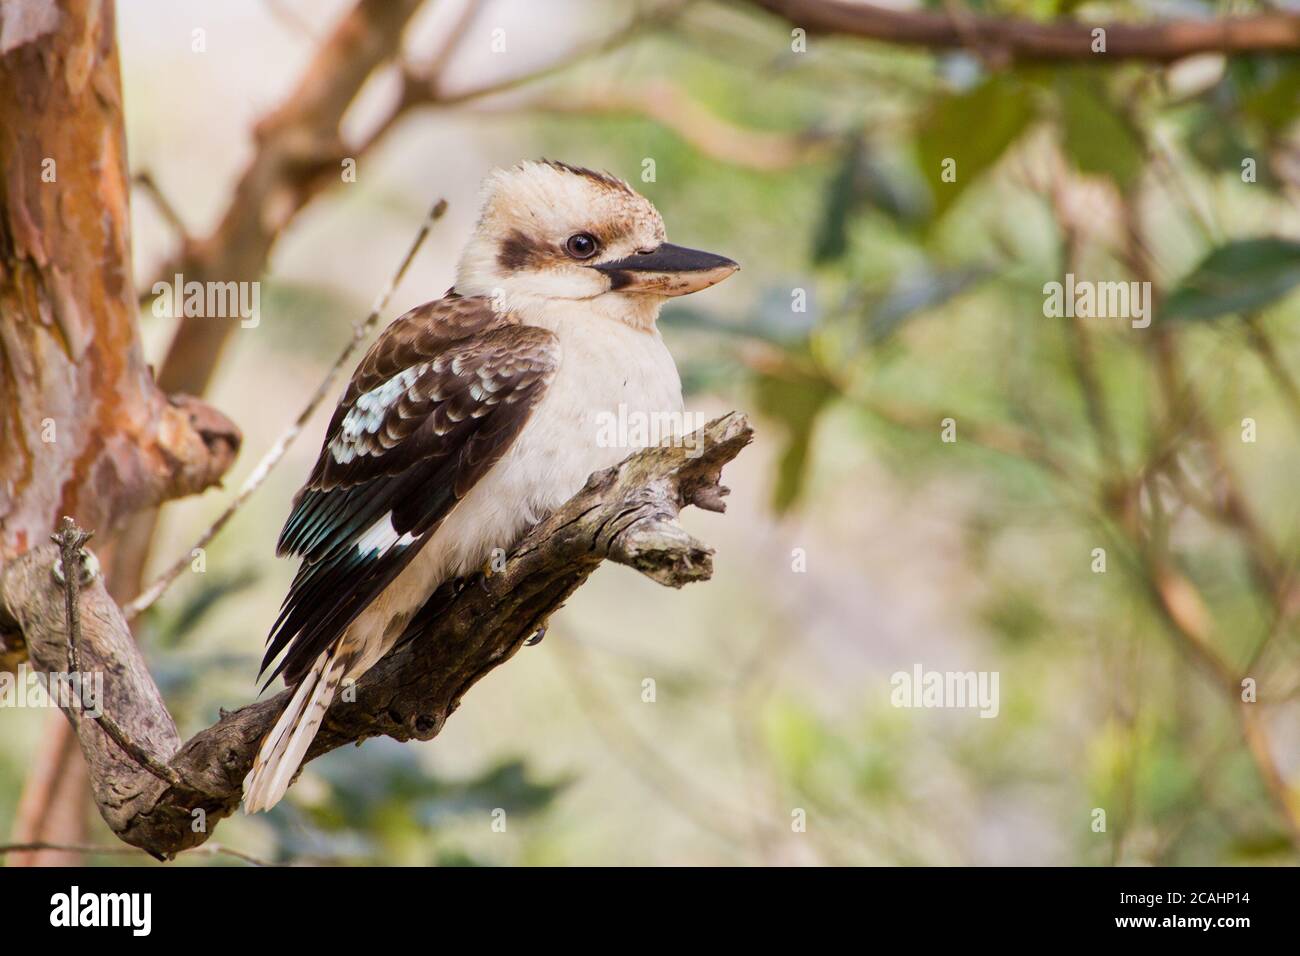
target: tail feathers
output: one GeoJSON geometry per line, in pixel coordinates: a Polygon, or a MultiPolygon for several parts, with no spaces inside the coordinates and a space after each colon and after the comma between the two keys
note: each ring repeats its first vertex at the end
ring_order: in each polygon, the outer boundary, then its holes
{"type": "Polygon", "coordinates": [[[243,784],[243,800],[245,813],[253,813],[270,809],[283,797],[315,736],[342,679],[345,668],[334,647],[320,655],[299,684],[290,702],[272,730],[265,739],[243,784]]]}

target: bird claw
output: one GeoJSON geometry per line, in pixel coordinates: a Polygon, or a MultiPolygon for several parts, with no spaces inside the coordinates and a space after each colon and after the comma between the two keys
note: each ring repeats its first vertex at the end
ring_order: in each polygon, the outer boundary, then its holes
{"type": "Polygon", "coordinates": [[[544,625],[537,630],[525,643],[525,645],[530,647],[535,646],[541,643],[547,632],[547,626],[544,625]]]}
{"type": "Polygon", "coordinates": [[[504,553],[497,549],[493,554],[483,565],[478,576],[479,582],[485,593],[490,593],[488,586],[488,581],[504,570],[504,565],[499,569],[495,566],[498,561],[500,561],[504,553]]]}

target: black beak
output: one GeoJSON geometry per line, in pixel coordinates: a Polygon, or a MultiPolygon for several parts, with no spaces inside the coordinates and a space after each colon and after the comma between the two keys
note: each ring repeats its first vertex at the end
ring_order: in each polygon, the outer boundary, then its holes
{"type": "Polygon", "coordinates": [[[739,268],[736,262],[724,256],[665,243],[653,250],[610,262],[597,264],[593,267],[609,276],[612,291],[641,292],[669,296],[682,295],[701,290],[725,279],[739,268]]]}

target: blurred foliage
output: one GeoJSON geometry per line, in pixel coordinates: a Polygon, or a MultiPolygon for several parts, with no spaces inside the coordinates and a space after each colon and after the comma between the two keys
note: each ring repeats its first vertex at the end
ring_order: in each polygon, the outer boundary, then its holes
{"type": "Polygon", "coordinates": [[[1108,177],[1119,187],[1125,189],[1134,185],[1144,165],[1144,146],[1142,134],[1114,101],[1107,88],[1105,76],[1092,71],[1078,70],[1062,70],[1057,75],[1055,85],[1064,150],[1080,172],[1108,177]]]}
{"type": "Polygon", "coordinates": [[[563,780],[544,782],[535,781],[520,760],[507,760],[466,779],[448,782],[421,765],[413,749],[383,738],[345,753],[338,752],[312,764],[312,780],[288,806],[271,812],[266,818],[275,834],[278,852],[283,860],[308,859],[375,861],[403,865],[485,865],[503,862],[462,841],[457,826],[472,820],[476,830],[487,831],[497,819],[508,829],[547,809],[567,785],[563,780]]]}
{"type": "Polygon", "coordinates": [[[834,385],[821,376],[790,374],[759,375],[755,381],[755,399],[757,411],[782,424],[787,432],[787,439],[781,454],[773,498],[773,507],[779,513],[787,510],[798,501],[804,485],[815,422],[821,412],[837,395],[834,385]]]}
{"type": "MultiPolygon", "coordinates": [[[[1183,487],[1160,486],[1170,556],[1207,602],[1217,654],[1272,684],[1274,751],[1294,743],[1281,718],[1295,709],[1277,698],[1296,689],[1297,636],[1293,616],[1281,627],[1231,520],[1206,520],[1200,489],[1220,495],[1224,463],[1168,423],[1188,410],[1170,406],[1149,335],[1120,319],[1087,319],[1094,382],[1080,384],[1078,346],[1066,320],[1044,315],[1044,285],[1070,269],[1093,281],[1135,281],[1129,215],[1136,215],[1160,310],[1153,321],[1243,316],[1267,331],[1259,341],[1236,334],[1236,325],[1184,326],[1175,353],[1234,469],[1287,563],[1295,562],[1298,510],[1287,479],[1300,464],[1280,374],[1300,373],[1295,321],[1298,266],[1294,213],[1277,217],[1299,191],[1300,59],[1263,56],[1171,66],[1024,66],[992,72],[966,53],[937,56],[928,75],[916,55],[818,38],[807,57],[713,56],[737,35],[756,48],[779,49],[783,37],[745,17],[705,12],[688,19],[682,45],[664,42],[662,69],[725,120],[799,135],[834,130],[834,146],[780,174],[760,174],[711,159],[655,122],[603,121],[541,125],[549,149],[571,148],[578,132],[610,169],[635,169],[654,156],[658,179],[640,184],[661,208],[674,236],[720,243],[752,275],[748,297],[724,309],[669,308],[664,328],[690,342],[690,381],[728,392],[763,416],[762,434],[773,446],[770,504],[776,513],[834,525],[826,500],[850,501],[823,477],[855,442],[925,496],[964,486],[970,533],[965,561],[982,586],[964,610],[971,627],[998,641],[992,654],[1003,673],[1004,712],[994,722],[892,712],[875,686],[859,706],[867,725],[786,694],[761,711],[765,755],[790,805],[813,803],[855,837],[836,849],[817,842],[822,858],[897,862],[1024,861],[1012,844],[963,853],[989,825],[973,791],[1052,805],[1039,846],[1070,833],[1062,860],[1203,863],[1296,860],[1276,805],[1240,736],[1232,701],[1189,664],[1152,601],[1146,559],[1112,511],[1118,484],[1136,483],[1170,437],[1183,487]],[[1267,450],[1240,442],[1242,417],[1270,421],[1267,450]],[[1121,473],[1097,450],[1096,414],[1113,428],[1121,473]],[[1088,556],[1103,543],[1110,554],[1108,574],[1094,574],[1088,556]],[[957,419],[957,445],[938,441],[942,416],[957,419]],[[1079,205],[1063,223],[1054,181],[1079,205]],[[1245,344],[1273,344],[1272,373],[1245,344]],[[1090,829],[1090,809],[1108,807],[1107,832],[1090,829]],[[1081,260],[1065,262],[1073,229],[1081,260]]],[[[1076,5],[1047,2],[971,8],[1050,18],[1076,5]]],[[[1149,490],[1137,485],[1136,521],[1156,522],[1149,490]]],[[[899,540],[899,561],[927,562],[899,540]]]]}
{"type": "Polygon", "coordinates": [[[916,141],[919,166],[930,185],[936,218],[942,216],[980,176],[1000,158],[1006,149],[1024,133],[1035,117],[1033,93],[1026,85],[1014,78],[994,76],[965,91],[941,94],[924,106],[916,141]],[[971,135],[972,129],[979,129],[979,135],[971,135]]]}
{"type": "Polygon", "coordinates": [[[1250,314],[1265,308],[1284,296],[1300,282],[1300,242],[1266,237],[1241,240],[1215,247],[1171,293],[1165,307],[1164,316],[1171,319],[1208,319],[1227,314],[1250,314]]]}

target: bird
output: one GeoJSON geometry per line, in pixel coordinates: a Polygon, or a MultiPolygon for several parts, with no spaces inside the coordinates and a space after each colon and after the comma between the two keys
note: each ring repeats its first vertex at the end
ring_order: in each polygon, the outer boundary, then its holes
{"type": "Polygon", "coordinates": [[[242,787],[245,812],[267,811],[284,797],[340,686],[356,680],[393,648],[440,585],[475,576],[495,553],[506,553],[535,524],[579,491],[593,472],[614,465],[635,449],[597,438],[609,415],[678,415],[684,410],[679,373],[656,325],[666,300],[713,286],[740,268],[731,258],[667,243],[663,219],[651,202],[616,175],[545,158],[492,171],[481,186],[477,222],[456,267],[454,284],[445,296],[402,314],[386,327],[356,368],[331,418],[315,467],[297,495],[277,543],[277,554],[301,560],[268,639],[259,677],[270,671],[266,686],[282,675],[294,694],[260,747],[242,787]]]}

